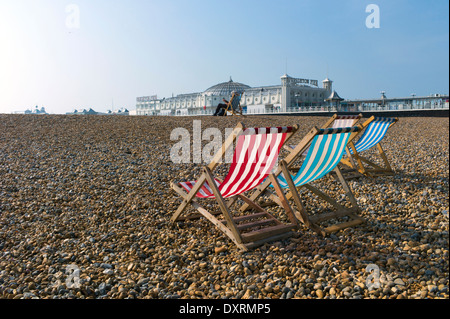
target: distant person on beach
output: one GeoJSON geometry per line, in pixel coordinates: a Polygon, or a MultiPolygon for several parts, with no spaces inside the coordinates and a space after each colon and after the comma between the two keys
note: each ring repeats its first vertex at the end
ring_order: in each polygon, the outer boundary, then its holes
{"type": "Polygon", "coordinates": [[[225,99],[223,99],[223,102],[225,102],[225,104],[221,103],[219,103],[213,116],[226,116],[226,112],[227,106],[229,102],[225,99]]]}

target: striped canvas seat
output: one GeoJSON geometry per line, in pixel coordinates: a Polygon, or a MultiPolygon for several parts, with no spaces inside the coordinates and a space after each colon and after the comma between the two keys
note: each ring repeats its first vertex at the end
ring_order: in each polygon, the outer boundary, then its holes
{"type": "MultiPolygon", "coordinates": [[[[213,198],[214,196],[213,192],[207,181],[202,185],[202,186],[196,196],[200,198],[213,198]]],[[[197,181],[189,181],[185,182],[180,182],[180,186],[181,186],[188,192],[192,191],[191,190],[194,186],[196,182],[197,181]]],[[[221,182],[219,180],[215,179],[216,185],[220,187],[221,182]]]]}
{"type": "MultiPolygon", "coordinates": [[[[248,250],[268,242],[283,239],[293,235],[293,230],[298,227],[298,223],[290,206],[287,203],[284,207],[290,223],[282,222],[243,194],[255,188],[268,177],[274,184],[278,185],[277,180],[273,172],[278,160],[278,155],[285,142],[289,140],[298,129],[297,125],[290,127],[281,127],[245,128],[243,124],[239,123],[225,141],[221,148],[215,155],[210,164],[206,165],[197,180],[186,182],[171,182],[171,188],[180,195],[183,201],[171,217],[171,222],[204,217],[220,230],[242,250],[248,250]],[[228,149],[232,148],[236,144],[229,170],[223,181],[213,176],[213,170],[218,166],[228,149]],[[253,213],[233,217],[232,206],[239,203],[238,199],[243,201],[252,207],[253,213]],[[215,211],[211,212],[200,205],[207,199],[213,200],[218,204],[215,211]],[[190,204],[198,212],[185,211],[190,204]],[[223,216],[222,220],[215,216],[223,216]]],[[[279,186],[276,191],[279,196],[284,197],[283,190],[279,186]]]]}
{"type": "MultiPolygon", "coordinates": [[[[285,140],[287,133],[291,131],[292,127],[273,127],[271,128],[252,128],[246,129],[238,139],[233,159],[228,173],[222,184],[219,180],[215,179],[216,183],[223,198],[228,198],[247,191],[259,185],[271,172],[277,162],[279,152],[285,140]]],[[[213,198],[214,195],[209,184],[206,181],[196,196],[200,198],[213,198]]],[[[191,181],[187,182],[181,182],[180,184],[188,193],[194,186],[196,181],[191,181]]]]}
{"type": "MultiPolygon", "coordinates": [[[[296,175],[292,177],[295,186],[298,187],[311,182],[324,176],[334,169],[341,159],[343,155],[351,133],[356,131],[357,127],[352,127],[348,128],[340,128],[320,129],[318,134],[314,138],[311,143],[307,156],[300,169],[296,175]]],[[[281,173],[278,180],[281,187],[288,188],[288,184],[284,176],[281,173]]]]}
{"type": "Polygon", "coordinates": [[[354,121],[358,121],[361,117],[361,115],[337,115],[333,122],[332,128],[336,128],[353,127],[356,122],[354,121]]]}
{"type": "Polygon", "coordinates": [[[381,145],[382,140],[384,139],[389,128],[397,122],[399,118],[388,118],[371,116],[367,121],[362,124],[363,129],[365,129],[357,142],[354,142],[358,134],[351,136],[349,142],[349,153],[351,154],[344,153],[344,158],[342,159],[342,163],[351,169],[350,170],[370,177],[374,177],[377,175],[392,175],[394,173],[381,145]],[[383,164],[372,159],[363,157],[360,153],[375,147],[375,145],[378,152],[378,155],[383,164]]]}
{"type": "MultiPolygon", "coordinates": [[[[357,152],[362,152],[371,148],[378,144],[383,139],[389,128],[391,124],[395,122],[395,118],[388,118],[376,117],[367,127],[364,133],[359,140],[355,143],[355,147],[357,152]]],[[[349,153],[353,153],[351,149],[349,153]]]]}
{"type": "Polygon", "coordinates": [[[231,106],[234,111],[239,111],[239,107],[241,99],[242,94],[236,94],[230,103],[231,103],[231,106]]]}
{"type": "MultiPolygon", "coordinates": [[[[325,124],[323,128],[338,128],[353,127],[358,121],[362,116],[361,114],[355,115],[338,115],[336,114],[325,124]]],[[[302,156],[307,156],[309,149],[306,150],[306,151],[302,153],[302,156]]]]}

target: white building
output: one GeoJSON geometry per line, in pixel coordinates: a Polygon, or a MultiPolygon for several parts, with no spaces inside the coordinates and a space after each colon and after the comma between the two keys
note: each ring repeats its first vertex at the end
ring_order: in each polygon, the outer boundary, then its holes
{"type": "Polygon", "coordinates": [[[290,77],[287,73],[281,77],[281,85],[253,87],[230,80],[213,86],[200,93],[181,94],[174,97],[159,99],[155,96],[138,97],[136,105],[136,115],[190,115],[213,114],[218,104],[221,103],[223,98],[229,100],[233,91],[243,92],[241,105],[247,114],[252,114],[272,112],[284,112],[289,111],[295,108],[303,107],[320,106],[326,104],[326,99],[332,94],[332,81],[327,78],[322,83],[322,87],[318,87],[318,80],[303,79],[290,77]]]}

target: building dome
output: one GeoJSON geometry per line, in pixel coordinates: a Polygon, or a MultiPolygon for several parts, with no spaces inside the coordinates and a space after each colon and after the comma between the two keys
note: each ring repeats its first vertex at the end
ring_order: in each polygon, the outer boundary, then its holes
{"type": "Polygon", "coordinates": [[[209,88],[204,92],[206,95],[223,96],[231,96],[232,91],[239,92],[243,92],[247,89],[252,88],[249,86],[241,83],[235,82],[230,78],[231,79],[227,82],[220,83],[209,88]]]}

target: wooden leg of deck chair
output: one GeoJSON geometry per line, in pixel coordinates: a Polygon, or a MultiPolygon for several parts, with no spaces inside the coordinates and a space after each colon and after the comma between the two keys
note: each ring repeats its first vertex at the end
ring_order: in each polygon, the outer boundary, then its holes
{"type": "Polygon", "coordinates": [[[226,203],[229,209],[230,208],[231,208],[234,203],[236,203],[236,202],[239,197],[237,196],[233,197],[226,203]]]}
{"type": "Polygon", "coordinates": [[[179,193],[177,188],[179,188],[173,183],[171,184],[172,188],[183,197],[183,201],[177,210],[172,217],[171,216],[170,222],[175,222],[180,216],[183,212],[187,206],[190,203],[197,193],[201,188],[206,179],[206,175],[202,174],[195,184],[194,186],[189,193],[185,196],[179,193]]]}
{"type": "Polygon", "coordinates": [[[377,146],[379,153],[385,164],[386,170],[390,172],[394,172],[393,171],[388,160],[380,143],[378,143],[377,146]]]}
{"type": "MultiPolygon", "coordinates": [[[[219,228],[220,232],[221,231],[234,242],[239,249],[243,250],[247,250],[247,247],[237,240],[235,234],[219,220],[210,212],[208,211],[193,199],[188,202],[201,214],[198,216],[203,216],[219,228]]],[[[179,187],[175,184],[172,184],[172,188],[183,198],[187,201],[188,196],[183,189],[179,187]]],[[[178,216],[176,220],[180,220],[180,216],[178,216]]]]}
{"type": "Polygon", "coordinates": [[[337,165],[334,170],[335,173],[344,190],[352,205],[352,207],[356,208],[357,211],[360,211],[359,207],[353,193],[350,188],[347,182],[343,176],[341,171],[337,165]]]}
{"type": "MultiPolygon", "coordinates": [[[[253,202],[255,202],[258,197],[262,195],[269,186],[271,183],[270,179],[266,179],[262,184],[257,187],[256,188],[250,196],[249,199],[253,202]]],[[[248,209],[250,205],[247,203],[245,203],[239,210],[240,213],[244,212],[248,209]]]]}
{"type": "Polygon", "coordinates": [[[356,200],[348,184],[342,174],[339,168],[336,166],[333,171],[336,175],[337,180],[342,186],[345,192],[345,193],[352,205],[350,209],[341,205],[334,199],[329,196],[325,193],[310,184],[302,185],[306,188],[335,207],[337,212],[347,212],[351,213],[360,211],[356,200]]]}
{"type": "Polygon", "coordinates": [[[373,168],[365,168],[365,174],[370,177],[376,177],[377,175],[377,173],[389,175],[391,175],[395,173],[391,170],[388,170],[387,168],[379,166],[366,158],[360,156],[361,161],[362,161],[372,167],[373,168]]]}
{"type": "Polygon", "coordinates": [[[348,146],[346,146],[346,151],[347,157],[341,159],[340,164],[347,167],[343,173],[345,172],[346,177],[349,178],[358,178],[362,177],[362,174],[358,171],[357,167],[358,167],[353,157],[350,152],[350,150],[348,146]]]}
{"type": "Polygon", "coordinates": [[[204,171],[206,176],[206,178],[222,212],[233,237],[232,236],[233,241],[237,242],[239,245],[242,244],[242,240],[241,236],[231,215],[231,213],[222,196],[214,180],[214,178],[209,168],[205,167],[204,171]]]}
{"type": "MultiPolygon", "coordinates": [[[[229,229],[225,227],[222,223],[209,212],[199,204],[193,199],[190,202],[191,205],[200,212],[200,216],[202,216],[206,218],[211,221],[211,222],[217,226],[229,237],[233,237],[232,234],[229,229]]],[[[183,193],[183,189],[182,189],[175,185],[173,185],[175,191],[178,193],[183,197],[187,197],[187,194],[183,193]]]]}
{"type": "Polygon", "coordinates": [[[358,167],[353,157],[350,152],[348,145],[347,145],[345,149],[346,151],[347,157],[346,159],[344,158],[341,159],[341,163],[349,167],[349,172],[352,172],[354,176],[352,177],[360,177],[362,176],[360,172],[358,171],[358,167]]]}
{"type": "Polygon", "coordinates": [[[328,195],[317,188],[310,184],[306,184],[302,186],[306,188],[310,191],[318,196],[324,200],[328,202],[336,208],[336,209],[341,210],[345,209],[344,206],[340,205],[337,201],[329,196],[328,195]]]}
{"type": "MultiPolygon", "coordinates": [[[[199,213],[200,214],[190,214],[186,216],[181,215],[175,220],[173,221],[182,221],[192,219],[196,219],[202,217],[203,215],[199,213]]],[[[186,199],[188,195],[183,188],[182,188],[175,184],[171,184],[172,189],[176,192],[184,199],[186,199]]],[[[195,209],[196,207],[194,204],[194,199],[191,199],[190,203],[195,209]]],[[[196,205],[202,207],[197,203],[196,201],[196,205]]],[[[216,213],[216,214],[220,214],[220,212],[216,213]]],[[[210,214],[214,215],[213,213],[210,214]]]]}
{"type": "Polygon", "coordinates": [[[362,169],[363,171],[364,169],[364,168],[363,164],[360,159],[359,154],[356,150],[355,144],[351,143],[350,146],[353,152],[354,153],[350,155],[352,159],[351,160],[354,165],[354,168],[358,170],[362,169]],[[354,159],[356,158],[357,163],[355,165],[355,163],[354,159]]]}
{"type": "Polygon", "coordinates": [[[350,150],[348,146],[346,146],[345,151],[346,149],[346,154],[348,154],[348,158],[352,165],[355,170],[357,168],[357,164],[355,163],[354,159],[351,155],[350,150]]]}
{"type": "MultiPolygon", "coordinates": [[[[362,218],[355,214],[359,209],[355,198],[338,167],[334,169],[338,180],[341,184],[349,199],[352,204],[352,208],[347,208],[338,203],[338,202],[317,188],[309,184],[302,185],[307,189],[335,207],[336,211],[312,216],[308,215],[303,207],[299,194],[292,180],[288,178],[286,179],[290,188],[296,190],[291,192],[294,200],[297,206],[302,208],[302,211],[297,213],[298,218],[309,228],[321,235],[324,236],[332,232],[348,227],[359,224],[364,221],[362,218]],[[319,226],[319,222],[338,217],[341,216],[348,216],[353,219],[352,221],[333,226],[323,229],[319,226]]],[[[282,161],[281,165],[283,170],[283,174],[287,177],[287,168],[282,161]]]]}
{"type": "Polygon", "coordinates": [[[244,115],[243,110],[241,106],[239,106],[240,112],[239,110],[239,115],[244,116],[242,117],[246,117],[246,115],[244,115]]]}
{"type": "MultiPolygon", "coordinates": [[[[357,166],[352,167],[354,168],[360,172],[362,174],[367,175],[367,172],[362,162],[362,159],[356,149],[353,143],[350,143],[350,146],[354,154],[350,155],[354,158],[356,158],[357,164],[357,166]]],[[[354,164],[354,161],[353,162],[354,164]]]]}
{"type": "MultiPolygon", "coordinates": [[[[306,184],[303,186],[324,200],[330,203],[336,210],[328,213],[324,213],[316,215],[310,217],[310,223],[316,227],[311,229],[324,236],[330,233],[328,229],[324,229],[318,225],[320,222],[339,217],[348,216],[355,219],[359,219],[359,217],[353,213],[356,213],[358,208],[357,207],[347,208],[338,203],[338,202],[326,194],[310,184],[306,184]]],[[[340,223],[343,225],[340,229],[351,226],[350,224],[344,227],[344,223],[340,223]]],[[[352,221],[351,225],[355,224],[352,221]]]]}
{"type": "Polygon", "coordinates": [[[350,221],[344,222],[339,223],[328,227],[323,230],[326,234],[339,231],[339,230],[358,225],[366,221],[357,214],[360,210],[356,200],[348,184],[337,165],[334,170],[335,175],[333,175],[339,183],[340,182],[345,192],[345,193],[352,205],[351,208],[346,208],[339,204],[336,207],[338,211],[334,212],[317,215],[312,218],[316,224],[317,223],[330,219],[347,216],[350,217],[350,221]]]}
{"type": "Polygon", "coordinates": [[[350,169],[357,170],[353,164],[352,161],[351,161],[346,158],[342,158],[340,162],[340,163],[345,165],[346,166],[350,169]]]}
{"type": "Polygon", "coordinates": [[[299,194],[297,188],[294,183],[289,172],[286,162],[281,161],[280,165],[284,176],[287,176],[286,180],[288,184],[290,190],[289,194],[291,198],[293,198],[295,205],[298,208],[294,212],[296,219],[304,224],[304,225],[320,235],[325,235],[323,231],[318,226],[311,222],[309,217],[303,204],[299,194]]]}
{"type": "Polygon", "coordinates": [[[264,207],[270,206],[274,206],[279,205],[277,206],[283,207],[283,203],[282,203],[280,198],[274,193],[270,190],[266,190],[264,193],[264,195],[268,197],[272,202],[265,204],[264,203],[264,207]]]}
{"type": "MultiPolygon", "coordinates": [[[[237,229],[240,233],[242,240],[242,245],[249,249],[251,249],[268,242],[279,240],[289,237],[293,234],[292,230],[298,227],[298,223],[294,216],[293,219],[293,213],[289,216],[290,207],[286,201],[282,204],[280,201],[280,206],[284,207],[291,222],[290,224],[284,224],[260,206],[241,193],[235,197],[241,199],[253,209],[257,212],[233,218],[237,229]]],[[[228,220],[223,220],[222,223],[228,224],[228,220]]],[[[272,175],[272,181],[274,178],[272,175]]]]}
{"type": "Polygon", "coordinates": [[[276,175],[270,174],[269,177],[275,190],[278,197],[288,217],[292,224],[298,227],[298,221],[296,217],[295,216],[294,212],[285,196],[284,192],[279,183],[277,177],[274,176],[276,175]]]}
{"type": "Polygon", "coordinates": [[[345,148],[345,157],[342,157],[340,163],[345,165],[349,167],[349,169],[353,169],[356,170],[356,166],[357,167],[349,148],[348,145],[345,148]]]}
{"type": "Polygon", "coordinates": [[[265,210],[260,206],[254,202],[252,202],[249,198],[242,194],[237,195],[237,197],[241,199],[250,206],[254,208],[257,212],[265,212],[265,210]]]}
{"type": "Polygon", "coordinates": [[[247,249],[242,243],[237,240],[234,233],[213,215],[201,206],[195,201],[192,201],[192,203],[193,207],[197,209],[201,214],[211,222],[229,238],[234,242],[239,249],[243,250],[247,250],[247,249]]]}
{"type": "Polygon", "coordinates": [[[307,226],[310,227],[310,222],[307,214],[303,204],[296,187],[293,181],[289,172],[289,170],[285,161],[281,161],[280,164],[282,171],[284,176],[287,176],[286,180],[288,184],[290,190],[288,199],[293,198],[295,204],[297,208],[297,210],[295,213],[295,217],[301,222],[307,226]]]}

